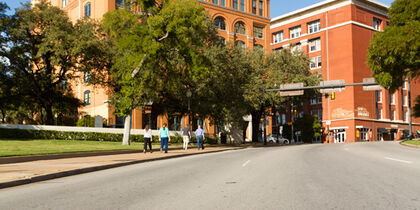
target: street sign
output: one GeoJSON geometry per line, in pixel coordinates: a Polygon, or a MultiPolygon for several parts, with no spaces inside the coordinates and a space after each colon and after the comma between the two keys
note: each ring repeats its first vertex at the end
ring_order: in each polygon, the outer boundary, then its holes
{"type": "MultiPolygon", "coordinates": [[[[363,86],[363,90],[366,91],[372,91],[383,90],[384,88],[379,85],[371,85],[367,86],[363,86]]],[[[364,78],[363,81],[363,83],[376,83],[375,79],[373,78],[364,78]]]]}
{"type": "Polygon", "coordinates": [[[304,84],[302,83],[294,83],[292,84],[284,84],[280,86],[281,89],[285,89],[287,90],[284,90],[280,91],[280,96],[295,96],[302,95],[304,94],[304,90],[294,90],[288,91],[287,89],[290,89],[303,88],[304,86],[304,84]]]}
{"type": "Polygon", "coordinates": [[[342,84],[342,87],[337,87],[321,89],[320,90],[321,93],[326,93],[339,92],[343,92],[345,89],[345,81],[343,80],[330,80],[328,81],[322,81],[320,82],[320,86],[341,86],[342,84]]]}

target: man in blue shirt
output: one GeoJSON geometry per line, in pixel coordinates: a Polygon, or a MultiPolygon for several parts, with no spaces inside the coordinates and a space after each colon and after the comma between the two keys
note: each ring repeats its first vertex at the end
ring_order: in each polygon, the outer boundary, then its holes
{"type": "Polygon", "coordinates": [[[160,151],[162,152],[163,146],[165,146],[165,153],[169,152],[168,151],[168,141],[170,141],[169,129],[165,126],[167,126],[166,123],[164,123],[162,128],[160,128],[159,136],[161,143],[160,151]]]}
{"type": "Polygon", "coordinates": [[[197,147],[199,151],[200,147],[200,142],[201,144],[202,150],[204,150],[204,142],[205,138],[203,128],[202,130],[200,125],[198,125],[198,127],[196,131],[195,132],[197,139],[197,147]]]}

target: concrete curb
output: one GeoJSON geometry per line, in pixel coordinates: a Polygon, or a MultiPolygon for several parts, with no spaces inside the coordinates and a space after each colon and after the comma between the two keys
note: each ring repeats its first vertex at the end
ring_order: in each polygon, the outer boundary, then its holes
{"type": "Polygon", "coordinates": [[[409,147],[416,148],[420,149],[420,145],[407,144],[407,143],[400,142],[400,146],[401,145],[409,147]]]}
{"type": "Polygon", "coordinates": [[[143,160],[139,160],[120,163],[111,164],[99,166],[77,169],[49,174],[37,176],[25,179],[17,180],[6,182],[0,183],[0,189],[18,186],[21,185],[49,180],[59,178],[75,175],[86,173],[114,168],[130,165],[147,162],[170,159],[189,156],[214,153],[228,151],[238,150],[248,148],[246,147],[237,147],[239,148],[234,148],[215,151],[207,151],[200,153],[181,154],[172,156],[162,157],[143,160]]]}
{"type": "Polygon", "coordinates": [[[16,163],[33,161],[42,160],[49,160],[67,158],[88,157],[94,156],[111,155],[124,154],[137,153],[141,151],[140,149],[138,150],[122,150],[106,151],[84,152],[73,152],[56,154],[34,155],[16,156],[4,157],[0,157],[0,164],[5,164],[16,163]]]}

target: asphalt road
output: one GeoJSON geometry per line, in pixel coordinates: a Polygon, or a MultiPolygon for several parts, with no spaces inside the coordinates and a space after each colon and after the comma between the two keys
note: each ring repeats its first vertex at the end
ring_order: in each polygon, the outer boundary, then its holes
{"type": "Polygon", "coordinates": [[[405,147],[392,142],[322,145],[306,145],[260,148],[256,148],[195,156],[145,163],[123,167],[0,190],[0,209],[172,209],[420,209],[420,149],[405,147]]]}

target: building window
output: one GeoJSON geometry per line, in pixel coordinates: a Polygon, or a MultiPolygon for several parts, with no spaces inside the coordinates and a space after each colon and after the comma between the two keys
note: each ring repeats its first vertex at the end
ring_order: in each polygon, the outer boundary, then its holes
{"type": "Polygon", "coordinates": [[[319,51],[321,48],[321,42],[320,38],[315,39],[311,40],[309,42],[309,52],[319,51]]]}
{"type": "Polygon", "coordinates": [[[88,72],[84,72],[83,79],[84,83],[88,83],[90,79],[90,73],[88,72]]]}
{"type": "Polygon", "coordinates": [[[246,30],[243,22],[237,22],[234,27],[235,33],[236,34],[246,35],[246,30]]]}
{"type": "Polygon", "coordinates": [[[382,91],[376,91],[376,102],[378,103],[382,103],[382,91]]]}
{"type": "Polygon", "coordinates": [[[373,28],[376,30],[380,31],[381,29],[381,24],[382,20],[379,19],[374,17],[373,20],[373,28]]]}
{"type": "Polygon", "coordinates": [[[394,109],[392,112],[392,120],[394,120],[395,122],[396,118],[396,112],[394,109]]]}
{"type": "Polygon", "coordinates": [[[62,0],[62,8],[66,7],[67,5],[67,0],[62,0]]]}
{"type": "Polygon", "coordinates": [[[254,50],[264,50],[264,47],[263,46],[259,44],[255,44],[254,46],[254,50]]]}
{"type": "Polygon", "coordinates": [[[318,21],[315,21],[308,23],[308,32],[309,34],[314,33],[320,31],[320,20],[316,20],[318,21]]]}
{"type": "Polygon", "coordinates": [[[407,95],[403,95],[403,106],[408,106],[408,96],[407,95]]]}
{"type": "Polygon", "coordinates": [[[246,45],[245,47],[245,42],[241,41],[242,40],[238,40],[236,41],[235,42],[235,46],[236,46],[242,49],[245,49],[246,45]]]}
{"type": "Polygon", "coordinates": [[[291,39],[296,38],[301,36],[301,27],[299,26],[295,27],[289,29],[290,31],[290,37],[291,39]]]}
{"type": "Polygon", "coordinates": [[[395,105],[395,93],[391,94],[390,92],[390,103],[391,105],[395,105]]]}
{"type": "Polygon", "coordinates": [[[225,18],[219,17],[216,18],[214,23],[215,23],[217,29],[222,30],[226,30],[226,25],[224,19],[225,18]]]}
{"type": "Polygon", "coordinates": [[[382,113],[382,109],[380,108],[378,108],[377,111],[377,119],[382,119],[383,117],[382,113]]]}
{"type": "Polygon", "coordinates": [[[407,122],[409,121],[409,117],[410,117],[407,110],[406,112],[405,110],[405,115],[404,113],[405,118],[404,121],[407,122]]]}
{"type": "Polygon", "coordinates": [[[316,67],[316,59],[317,58],[313,57],[311,58],[310,59],[310,69],[315,69],[316,67]]]}
{"type": "Polygon", "coordinates": [[[221,6],[225,6],[225,0],[221,0],[221,6]]]}
{"type": "Polygon", "coordinates": [[[256,4],[257,0],[252,0],[252,12],[253,14],[257,14],[257,2],[256,4]]]}
{"type": "Polygon", "coordinates": [[[84,104],[86,105],[90,105],[90,90],[86,90],[84,93],[84,104]]]}
{"type": "Polygon", "coordinates": [[[262,16],[263,16],[263,1],[261,0],[259,2],[259,15],[262,16]]]}
{"type": "Polygon", "coordinates": [[[405,80],[403,84],[403,89],[406,90],[408,85],[408,84],[405,80]]]}
{"type": "Polygon", "coordinates": [[[284,38],[284,34],[283,31],[281,31],[279,32],[273,33],[273,41],[275,44],[278,43],[282,42],[284,38]]]}
{"type": "Polygon", "coordinates": [[[321,56],[318,56],[317,59],[317,67],[320,68],[322,67],[322,61],[321,56]]]}
{"type": "Polygon", "coordinates": [[[218,0],[213,0],[214,5],[215,4],[218,4],[218,0]]]}
{"type": "Polygon", "coordinates": [[[240,5],[241,8],[240,9],[241,11],[245,11],[245,0],[241,0],[240,5]]]}
{"type": "Polygon", "coordinates": [[[254,26],[254,31],[252,32],[254,32],[253,36],[257,38],[262,39],[264,38],[263,32],[264,28],[262,28],[254,26]]]}
{"type": "Polygon", "coordinates": [[[238,10],[238,0],[233,0],[233,8],[237,10],[238,10]]]}
{"type": "Polygon", "coordinates": [[[127,0],[116,0],[116,9],[122,8],[127,4],[127,0]]]}
{"type": "Polygon", "coordinates": [[[301,49],[301,45],[302,44],[298,43],[294,45],[293,46],[291,50],[292,53],[295,53],[303,51],[301,49]]]}
{"type": "Polygon", "coordinates": [[[367,139],[367,137],[369,129],[367,128],[361,128],[360,131],[360,136],[362,141],[366,141],[367,139]]]}
{"type": "Polygon", "coordinates": [[[89,2],[85,4],[84,9],[84,17],[86,18],[91,17],[91,3],[89,2]]]}

